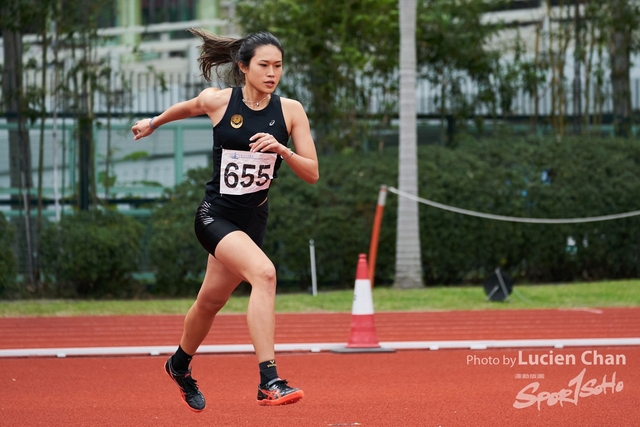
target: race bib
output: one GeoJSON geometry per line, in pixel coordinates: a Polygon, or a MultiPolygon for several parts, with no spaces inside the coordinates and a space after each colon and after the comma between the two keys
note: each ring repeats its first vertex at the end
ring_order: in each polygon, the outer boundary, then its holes
{"type": "Polygon", "coordinates": [[[268,189],[273,178],[277,154],[269,153],[229,150],[223,149],[222,152],[220,176],[220,194],[239,195],[253,193],[261,190],[268,189]]]}

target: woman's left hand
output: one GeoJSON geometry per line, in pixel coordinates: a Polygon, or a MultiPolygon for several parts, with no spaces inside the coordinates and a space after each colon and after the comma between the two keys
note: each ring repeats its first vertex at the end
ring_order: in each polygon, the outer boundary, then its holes
{"type": "Polygon", "coordinates": [[[278,154],[282,154],[286,148],[275,139],[275,137],[268,133],[259,132],[254,135],[250,138],[251,143],[249,144],[251,152],[272,152],[278,154]]]}

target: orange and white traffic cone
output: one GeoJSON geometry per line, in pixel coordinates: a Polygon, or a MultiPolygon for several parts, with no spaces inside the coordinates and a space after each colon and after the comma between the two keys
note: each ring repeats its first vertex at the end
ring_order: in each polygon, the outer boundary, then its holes
{"type": "Polygon", "coordinates": [[[374,311],[372,298],[371,283],[369,279],[367,260],[365,254],[360,254],[357,267],[354,294],[354,298],[352,308],[352,317],[350,334],[347,346],[344,348],[333,350],[335,352],[392,352],[394,350],[381,347],[378,342],[374,322],[374,311]]]}

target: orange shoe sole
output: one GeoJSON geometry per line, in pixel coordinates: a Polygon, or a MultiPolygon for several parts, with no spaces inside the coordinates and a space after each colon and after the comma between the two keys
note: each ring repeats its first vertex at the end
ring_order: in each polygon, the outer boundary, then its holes
{"type": "Polygon", "coordinates": [[[281,398],[273,400],[266,399],[262,400],[258,400],[257,403],[261,406],[279,406],[296,403],[304,397],[304,393],[301,389],[295,392],[281,398]]]}

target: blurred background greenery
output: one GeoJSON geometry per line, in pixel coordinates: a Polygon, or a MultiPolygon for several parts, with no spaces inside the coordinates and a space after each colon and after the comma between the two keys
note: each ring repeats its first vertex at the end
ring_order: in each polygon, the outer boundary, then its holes
{"type": "MultiPolygon", "coordinates": [[[[156,115],[173,102],[195,95],[206,86],[194,68],[196,48],[185,29],[194,24],[231,37],[265,29],[274,32],[285,46],[286,71],[278,92],[302,101],[309,115],[320,158],[321,180],[314,186],[305,185],[283,166],[270,194],[270,222],[264,248],[277,267],[280,293],[306,292],[311,283],[309,240],[314,240],[320,290],[338,290],[352,287],[358,254],[368,252],[379,187],[397,185],[400,149],[398,112],[400,28],[397,0],[333,1],[248,0],[243,2],[63,0],[7,0],[0,7],[0,31],[3,39],[1,149],[7,170],[0,174],[0,255],[0,298],[131,298],[195,296],[202,276],[207,256],[193,235],[193,217],[211,173],[210,164],[182,169],[183,148],[200,122],[186,120],[184,130],[163,129],[173,146],[168,153],[132,152],[123,131],[136,118],[156,115]],[[164,157],[176,157],[173,182],[167,185],[155,180],[127,181],[116,165],[140,169],[140,158],[158,162],[164,157]],[[63,197],[54,198],[52,169],[61,168],[63,197]],[[60,119],[62,150],[55,164],[50,157],[60,119]],[[118,158],[116,147],[130,149],[118,158]]],[[[544,218],[590,217],[637,210],[638,162],[637,116],[640,82],[632,61],[639,53],[640,4],[633,0],[459,0],[419,0],[416,6],[418,185],[420,197],[466,209],[508,216],[544,218]]],[[[478,285],[498,266],[521,284],[584,282],[638,278],[639,218],[572,225],[519,224],[480,220],[421,205],[419,215],[422,280],[429,286],[478,285]]],[[[391,287],[396,273],[397,195],[388,195],[376,264],[375,286],[391,287]]],[[[206,144],[210,144],[210,126],[206,127],[206,144]]]]}

